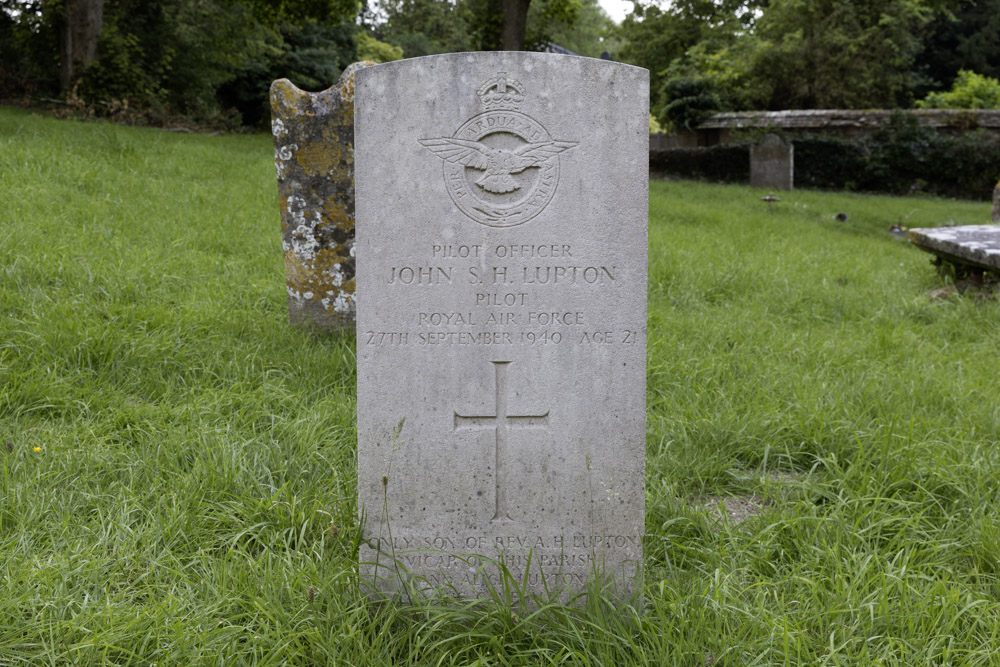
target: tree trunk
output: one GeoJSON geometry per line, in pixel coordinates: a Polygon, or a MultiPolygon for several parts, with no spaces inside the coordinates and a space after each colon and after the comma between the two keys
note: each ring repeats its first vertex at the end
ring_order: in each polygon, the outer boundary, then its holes
{"type": "Polygon", "coordinates": [[[502,20],[501,40],[502,50],[509,51],[520,51],[524,49],[528,11],[531,0],[501,0],[502,20]]]}
{"type": "Polygon", "coordinates": [[[97,56],[97,48],[103,25],[103,10],[104,0],[65,0],[64,8],[65,16],[60,31],[60,85],[63,92],[68,92],[74,83],[74,75],[95,60],[97,56]]]}

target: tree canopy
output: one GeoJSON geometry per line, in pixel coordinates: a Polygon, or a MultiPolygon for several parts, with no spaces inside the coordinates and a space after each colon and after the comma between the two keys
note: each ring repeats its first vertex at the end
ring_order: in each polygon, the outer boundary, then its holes
{"type": "Polygon", "coordinates": [[[597,57],[610,41],[614,26],[595,0],[385,0],[376,6],[360,0],[37,0],[0,0],[0,96],[63,97],[78,103],[104,105],[116,100],[163,115],[178,114],[199,118],[223,115],[259,125],[267,116],[266,97],[270,80],[286,76],[302,88],[319,89],[331,85],[345,66],[363,57],[381,61],[447,52],[506,48],[544,50],[557,40],[567,42],[573,50],[597,57]]]}
{"type": "MultiPolygon", "coordinates": [[[[58,96],[97,105],[119,100],[157,113],[238,119],[252,125],[267,120],[266,91],[272,78],[286,77],[307,90],[330,86],[345,66],[363,57],[380,61],[450,52],[508,48],[548,50],[558,46],[591,58],[609,50],[613,58],[650,69],[652,109],[661,122],[689,125],[715,110],[905,107],[939,103],[969,94],[972,76],[1000,78],[1000,0],[633,0],[633,9],[620,26],[613,23],[595,0],[352,0],[0,0],[0,97],[58,96]],[[949,90],[963,76],[953,97],[934,96],[949,90]]],[[[975,103],[993,104],[986,93],[975,103]]]]}
{"type": "Polygon", "coordinates": [[[663,122],[689,123],[707,109],[751,110],[823,108],[884,108],[909,107],[930,92],[948,89],[963,69],[994,76],[1000,68],[1000,0],[677,0],[660,5],[638,0],[620,29],[625,59],[651,70],[652,109],[663,122]]]}

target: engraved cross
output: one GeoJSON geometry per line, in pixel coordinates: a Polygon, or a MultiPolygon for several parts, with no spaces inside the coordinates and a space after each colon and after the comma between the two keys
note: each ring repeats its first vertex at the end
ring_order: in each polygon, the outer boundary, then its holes
{"type": "Polygon", "coordinates": [[[454,430],[474,430],[495,429],[495,469],[495,512],[492,521],[499,522],[511,522],[508,512],[506,496],[506,458],[508,430],[515,429],[547,428],[549,411],[534,415],[508,415],[507,396],[507,368],[512,361],[491,361],[495,368],[495,410],[493,415],[477,415],[471,416],[461,415],[455,410],[454,417],[454,430]]]}

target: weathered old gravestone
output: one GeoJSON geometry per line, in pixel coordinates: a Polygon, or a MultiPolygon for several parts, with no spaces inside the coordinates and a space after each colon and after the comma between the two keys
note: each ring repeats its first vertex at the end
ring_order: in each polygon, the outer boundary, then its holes
{"type": "Polygon", "coordinates": [[[560,592],[563,599],[599,580],[619,597],[631,595],[640,577],[644,510],[648,110],[648,71],[621,64],[572,56],[520,53],[475,53],[426,57],[373,67],[357,74],[356,153],[358,268],[358,487],[364,535],[360,556],[362,579],[379,592],[419,589],[480,597],[500,583],[500,562],[533,593],[560,592]]]}
{"type": "Polygon", "coordinates": [[[276,170],[280,202],[283,247],[290,323],[320,330],[353,330],[355,309],[353,140],[354,76],[358,70],[371,64],[363,62],[348,67],[334,86],[319,93],[303,92],[286,79],[274,81],[270,91],[276,170]]]}
{"type": "Polygon", "coordinates": [[[794,182],[794,146],[776,134],[766,134],[761,142],[750,146],[750,176],[751,186],[776,190],[792,191],[794,182]]]}

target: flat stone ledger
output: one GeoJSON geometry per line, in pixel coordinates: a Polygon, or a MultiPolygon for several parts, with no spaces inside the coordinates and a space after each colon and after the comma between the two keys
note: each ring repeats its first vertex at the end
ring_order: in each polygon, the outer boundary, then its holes
{"type": "Polygon", "coordinates": [[[751,186],[776,190],[792,191],[794,184],[794,145],[775,134],[766,134],[761,142],[751,145],[750,152],[750,174],[751,186]]]}
{"type": "Polygon", "coordinates": [[[1000,225],[968,225],[950,227],[910,229],[908,233],[909,240],[919,248],[952,262],[975,266],[1000,273],[1000,225]]]}
{"type": "Polygon", "coordinates": [[[284,260],[290,324],[325,331],[354,331],[355,298],[353,138],[354,74],[371,62],[360,62],[348,67],[335,85],[319,93],[303,92],[286,79],[273,82],[270,91],[276,172],[279,194],[284,260]]]}
{"type": "Polygon", "coordinates": [[[640,583],[644,518],[648,153],[648,71],[618,63],[554,54],[478,53],[426,57],[371,67],[357,74],[356,140],[358,321],[358,488],[364,538],[360,551],[360,575],[375,593],[410,595],[414,590],[479,598],[502,586],[501,563],[529,593],[569,600],[597,582],[618,599],[629,599],[640,583]]]}

